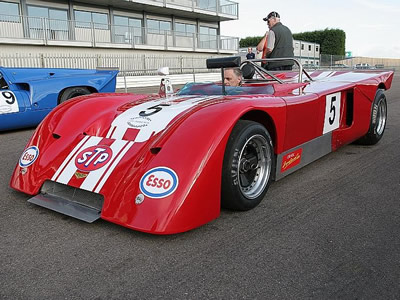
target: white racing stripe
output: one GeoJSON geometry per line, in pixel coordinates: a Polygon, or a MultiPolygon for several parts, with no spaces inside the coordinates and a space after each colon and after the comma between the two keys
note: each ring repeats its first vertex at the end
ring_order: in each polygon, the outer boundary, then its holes
{"type": "Polygon", "coordinates": [[[86,142],[90,137],[91,136],[85,136],[75,147],[69,154],[66,159],[65,159],[61,165],[57,170],[51,179],[52,181],[56,181],[57,178],[61,172],[64,168],[66,164],[70,161],[71,157],[76,155],[80,149],[86,142]]]}
{"type": "MultiPolygon", "coordinates": [[[[104,185],[111,174],[121,160],[134,143],[133,141],[116,140],[109,146],[112,150],[113,156],[107,164],[96,170],[90,171],[85,179],[79,188],[90,191],[95,190],[97,194],[104,185]]],[[[75,164],[76,156],[83,150],[92,146],[98,145],[103,138],[101,137],[85,136],[70,153],[53,176],[51,180],[67,185],[78,169],[75,164]]]]}
{"type": "MultiPolygon", "coordinates": [[[[64,170],[63,169],[60,175],[56,180],[56,182],[60,183],[67,184],[71,178],[77,170],[75,163],[75,159],[79,152],[80,151],[75,151],[76,147],[74,151],[70,153],[73,155],[68,156],[66,160],[64,161],[67,164],[64,170]]],[[[87,141],[84,146],[87,148],[91,146],[97,145],[103,138],[101,137],[95,137],[91,136],[87,141]]]]}
{"type": "Polygon", "coordinates": [[[119,154],[115,159],[111,166],[106,172],[104,176],[101,180],[98,185],[94,191],[95,193],[99,193],[101,189],[111,174],[112,172],[126,153],[132,146],[135,143],[131,141],[128,144],[119,154]]]}
{"type": "MultiPolygon", "coordinates": [[[[174,97],[143,103],[129,109],[117,117],[111,125],[106,137],[114,140],[110,147],[114,156],[105,165],[98,169],[90,171],[79,188],[98,193],[102,188],[116,167],[135,142],[143,142],[148,140],[152,135],[165,129],[170,122],[174,118],[184,111],[199,104],[199,103],[221,97],[219,96],[203,96],[188,98],[188,96],[174,97]],[[130,128],[140,130],[136,137],[135,141],[126,141],[122,139],[126,132],[130,128]],[[182,99],[182,101],[174,102],[174,101],[182,99]],[[140,112],[144,112],[141,117],[140,112]]],[[[78,169],[75,164],[76,157],[82,150],[99,144],[103,137],[85,136],[75,147],[69,154],[54,174],[51,180],[67,185],[78,169]]]]}
{"type": "Polygon", "coordinates": [[[322,80],[326,78],[328,78],[332,76],[337,72],[335,71],[323,71],[322,73],[315,77],[313,77],[313,80],[322,80]]]}
{"type": "MultiPolygon", "coordinates": [[[[113,153],[113,158],[106,164],[100,168],[96,170],[92,171],[90,171],[88,175],[85,179],[80,188],[85,190],[92,191],[103,175],[109,168],[117,158],[120,154],[121,149],[129,142],[127,141],[119,140],[115,140],[110,147],[112,149],[113,153]]],[[[114,169],[116,165],[112,165],[115,166],[110,168],[110,173],[114,169]]]]}
{"type": "Polygon", "coordinates": [[[122,139],[126,132],[129,128],[138,129],[140,130],[135,139],[135,142],[143,142],[148,140],[152,135],[164,130],[171,121],[174,118],[183,112],[205,101],[212,100],[221,96],[202,96],[189,98],[191,96],[180,96],[178,97],[173,97],[146,102],[133,107],[120,114],[112,123],[110,129],[106,136],[115,139],[122,139]],[[188,99],[180,102],[173,102],[187,97],[188,99]]]}

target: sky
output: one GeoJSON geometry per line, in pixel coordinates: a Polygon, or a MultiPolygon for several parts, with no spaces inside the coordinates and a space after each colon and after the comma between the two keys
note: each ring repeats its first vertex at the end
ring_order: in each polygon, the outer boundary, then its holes
{"type": "Polygon", "coordinates": [[[221,35],[238,37],[243,38],[249,36],[263,36],[268,28],[266,23],[262,19],[267,16],[270,11],[277,11],[280,15],[282,24],[288,26],[293,33],[297,33],[317,30],[332,29],[342,29],[346,34],[346,51],[351,51],[353,56],[377,57],[382,58],[400,58],[400,0],[339,0],[333,1],[309,0],[277,0],[273,1],[247,0],[231,0],[239,3],[239,20],[221,22],[221,35]]]}

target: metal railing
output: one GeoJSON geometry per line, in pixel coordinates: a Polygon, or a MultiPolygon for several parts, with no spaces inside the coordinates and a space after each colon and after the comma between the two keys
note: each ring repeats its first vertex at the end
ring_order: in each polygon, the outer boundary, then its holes
{"type": "Polygon", "coordinates": [[[59,20],[43,18],[19,16],[10,16],[0,15],[0,38],[13,40],[11,41],[25,40],[32,40],[35,44],[39,42],[44,45],[55,44],[51,42],[70,42],[71,45],[96,47],[99,46],[118,44],[126,48],[134,48],[142,46],[154,46],[161,50],[167,50],[171,48],[181,48],[193,50],[193,51],[206,49],[217,52],[238,52],[239,39],[236,37],[231,37],[216,35],[210,35],[182,32],[169,30],[160,30],[142,27],[122,26],[79,21],[59,20]]]}
{"type": "Polygon", "coordinates": [[[7,67],[27,67],[50,68],[76,68],[85,69],[108,68],[113,68],[117,67],[120,71],[119,77],[123,71],[126,76],[147,75],[156,75],[157,68],[168,66],[170,69],[170,74],[184,74],[189,70],[196,73],[206,72],[206,59],[213,56],[198,56],[194,57],[176,56],[166,56],[143,54],[80,54],[70,53],[48,54],[41,53],[23,54],[8,54],[0,53],[0,66],[7,67]]]}
{"type": "Polygon", "coordinates": [[[194,9],[197,9],[212,12],[216,14],[222,14],[233,17],[237,19],[238,17],[238,3],[228,0],[165,0],[165,4],[170,4],[177,5],[194,9]]]}
{"type": "Polygon", "coordinates": [[[221,0],[220,3],[220,7],[219,12],[223,14],[236,16],[238,19],[238,3],[232,2],[234,1],[225,0],[221,0]]]}
{"type": "MultiPolygon", "coordinates": [[[[205,82],[218,81],[220,78],[220,70],[211,70],[204,67],[203,68],[199,67],[199,68],[169,68],[170,74],[166,77],[169,77],[174,84],[184,84],[188,82],[205,82]]],[[[128,70],[120,71],[118,75],[116,89],[124,89],[125,92],[128,92],[128,88],[140,87],[157,86],[160,84],[160,80],[163,76],[157,75],[157,69],[152,69],[150,70],[145,70],[149,75],[138,76],[132,75],[138,72],[138,70],[128,70]]]]}

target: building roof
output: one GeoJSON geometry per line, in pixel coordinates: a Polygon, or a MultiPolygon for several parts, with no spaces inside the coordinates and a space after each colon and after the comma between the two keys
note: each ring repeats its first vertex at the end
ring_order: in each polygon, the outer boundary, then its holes
{"type": "Polygon", "coordinates": [[[172,15],[194,19],[196,18],[207,21],[225,21],[238,19],[238,3],[229,0],[219,1],[220,5],[218,9],[214,7],[203,9],[197,6],[191,1],[187,1],[188,5],[187,6],[182,4],[184,1],[179,2],[179,4],[170,0],[91,0],[79,0],[74,3],[81,3],[93,5],[112,6],[116,8],[120,8],[138,11],[145,11],[148,13],[152,13],[168,15],[172,15]],[[192,7],[188,4],[192,2],[192,7]]]}

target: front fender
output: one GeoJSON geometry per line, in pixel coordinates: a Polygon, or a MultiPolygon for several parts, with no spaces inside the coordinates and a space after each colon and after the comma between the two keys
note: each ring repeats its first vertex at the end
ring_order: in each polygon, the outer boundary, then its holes
{"type": "MultiPolygon", "coordinates": [[[[176,123],[150,145],[140,158],[137,158],[137,164],[127,172],[121,174],[118,180],[127,181],[131,183],[127,189],[115,192],[113,196],[105,200],[101,217],[109,221],[137,230],[159,234],[168,234],[186,231],[200,226],[218,217],[220,213],[221,185],[221,178],[224,154],[228,138],[237,121],[254,107],[239,102],[227,105],[227,103],[213,105],[190,115],[179,124],[176,123]],[[145,196],[143,202],[139,204],[135,204],[136,197],[143,195],[139,187],[140,180],[147,171],[159,167],[165,167],[173,170],[179,178],[179,186],[173,194],[165,198],[157,199],[145,196]]],[[[104,195],[111,194],[112,187],[108,186],[102,191],[104,195]]],[[[125,160],[121,165],[121,170],[124,169],[125,160]]]]}

